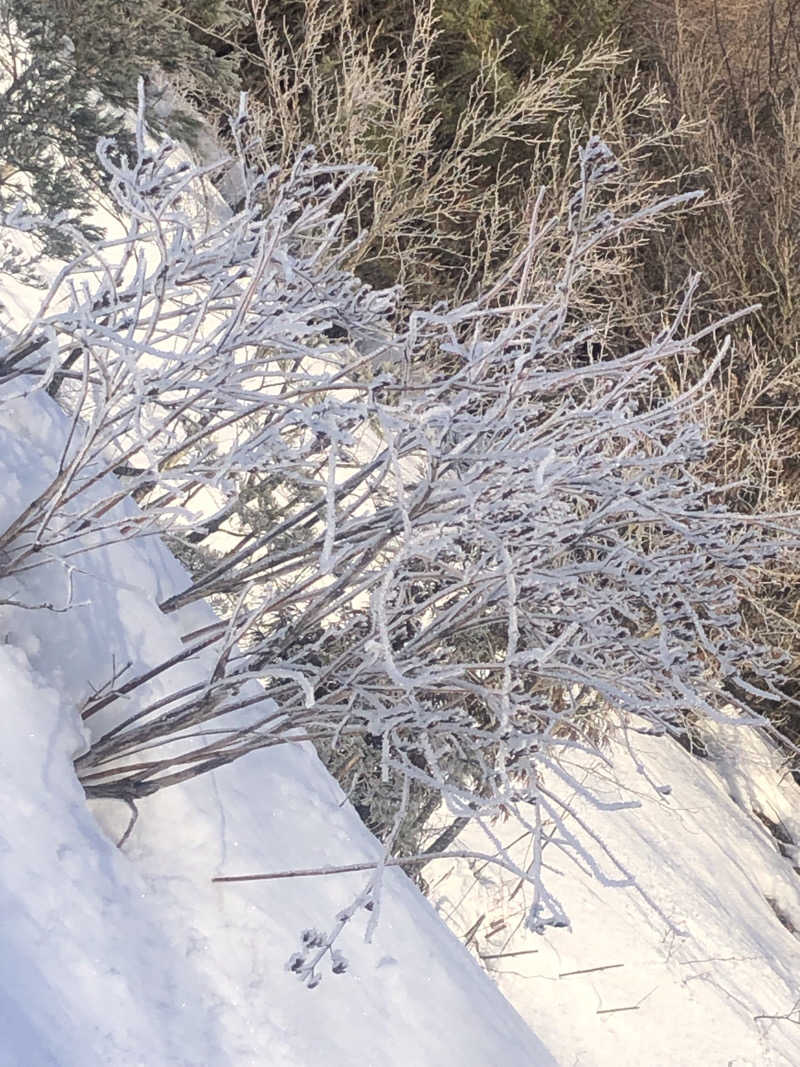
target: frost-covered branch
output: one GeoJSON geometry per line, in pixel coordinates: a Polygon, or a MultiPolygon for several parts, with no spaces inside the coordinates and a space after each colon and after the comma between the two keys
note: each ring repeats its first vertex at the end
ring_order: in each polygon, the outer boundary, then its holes
{"type": "Polygon", "coordinates": [[[285,181],[248,170],[244,112],[235,123],[245,201],[240,213],[209,223],[192,215],[192,192],[213,170],[175,161],[171,145],[149,149],[140,116],[137,159],[116,161],[106,144],[99,150],[129,228],[123,236],[91,246],[61,272],[33,322],[0,357],[4,397],[48,388],[72,415],[69,432],[47,485],[0,537],[4,574],[12,576],[113,540],[166,532],[194,545],[227,526],[224,537],[184,590],[161,604],[170,613],[211,596],[230,602],[229,616],[189,634],[184,651],[132,677],[119,676],[81,709],[94,742],[76,764],[88,795],[135,800],[260,748],[309,739],[325,750],[356,742],[405,811],[414,786],[442,798],[456,818],[478,818],[493,841],[492,818],[513,813],[533,835],[534,862],[519,874],[537,886],[531,925],[566,921],[541,881],[541,851],[553,839],[613,884],[631,884],[596,839],[591,857],[570,831],[567,795],[593,796],[569,771],[570,752],[595,749],[610,719],[628,716],[656,732],[682,733],[687,715],[757,723],[741,693],[765,698],[780,691],[782,662],[747,638],[739,616],[750,570],[773,559],[793,538],[764,520],[729,513],[720,489],[697,476],[706,445],[691,417],[725,351],[710,353],[706,376],[679,396],[665,388],[664,370],[686,353],[704,352],[711,332],[688,333],[694,278],[669,324],[644,347],[597,360],[578,358],[594,328],[574,315],[570,293],[606,243],[622,242],[648,219],[680,207],[694,194],[662,200],[627,215],[614,212],[618,164],[605,142],[593,137],[576,162],[574,192],[564,216],[532,221],[529,245],[488,292],[469,305],[418,310],[398,324],[391,292],[375,292],[343,268],[340,207],[363,168],[323,166],[304,152],[285,181]],[[541,289],[532,302],[524,281],[544,247],[538,234],[562,228],[564,259],[536,267],[541,289]]]}

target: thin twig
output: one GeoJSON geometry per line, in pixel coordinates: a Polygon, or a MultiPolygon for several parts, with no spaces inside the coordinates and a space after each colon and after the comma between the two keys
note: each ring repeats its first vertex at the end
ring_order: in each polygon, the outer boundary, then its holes
{"type": "Polygon", "coordinates": [[[559,973],[558,978],[564,978],[570,976],[592,973],[624,967],[626,965],[622,963],[616,963],[618,964],[607,965],[559,973]]]}

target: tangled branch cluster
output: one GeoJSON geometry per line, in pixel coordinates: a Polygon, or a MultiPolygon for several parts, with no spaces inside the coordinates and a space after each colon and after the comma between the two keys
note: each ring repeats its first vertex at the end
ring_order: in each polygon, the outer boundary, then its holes
{"type": "Polygon", "coordinates": [[[566,217],[531,221],[529,243],[492,288],[470,304],[415,312],[398,326],[391,291],[375,292],[343,268],[341,204],[364,168],[323,166],[307,151],[285,180],[248,170],[244,114],[235,122],[244,203],[231,218],[206,218],[194,208],[211,170],[175,161],[171,144],[150,150],[140,115],[137,158],[115,162],[107,144],[99,150],[128,229],[123,236],[89,246],[58,275],[35,320],[0,353],[4,395],[46,388],[72,413],[71,428],[47,487],[0,537],[6,578],[101,543],[164,531],[200,541],[236,514],[239,526],[185,590],[160,605],[168,613],[210,596],[229,597],[229,616],[190,635],[183,652],[88,699],[82,710],[94,740],[76,765],[88,795],[135,799],[266,746],[306,739],[333,747],[355,734],[376,747],[382,779],[401,783],[392,844],[415,782],[443,797],[454,814],[483,820],[511,811],[532,826],[539,849],[527,876],[539,889],[532,922],[560,921],[560,911],[541,887],[539,865],[546,821],[567,847],[579,847],[564,823],[567,791],[584,792],[563,756],[597,746],[598,722],[621,714],[648,731],[680,733],[689,714],[741,721],[749,694],[777,698],[780,682],[778,659],[746,638],[738,616],[749,568],[771,560],[788,538],[762,520],[727,512],[718,488],[695,477],[706,446],[689,416],[724,356],[724,346],[710,361],[704,378],[678,397],[661,389],[661,370],[684,353],[699,352],[712,331],[685,336],[695,279],[669,325],[644,348],[592,361],[591,325],[574,321],[569,295],[600,249],[692,197],[672,197],[617,218],[608,183],[621,180],[610,148],[596,137],[581,151],[566,217]],[[526,281],[547,234],[560,226],[569,251],[547,268],[551,283],[530,303],[526,281]],[[247,527],[236,501],[256,484],[271,486],[282,508],[272,525],[247,527]]]}

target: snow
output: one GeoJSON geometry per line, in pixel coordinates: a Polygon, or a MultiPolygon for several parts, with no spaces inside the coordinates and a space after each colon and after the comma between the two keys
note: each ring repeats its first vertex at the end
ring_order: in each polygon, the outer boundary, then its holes
{"type": "MultiPolygon", "coordinates": [[[[598,812],[576,797],[575,813],[586,817],[612,855],[636,875],[637,888],[606,888],[555,842],[544,851],[551,885],[571,917],[571,928],[551,930],[539,938],[522,929],[529,890],[504,872],[461,861],[438,861],[425,870],[440,912],[462,939],[480,919],[470,945],[504,992],[561,1063],[573,1067],[676,1067],[793,1067],[800,1062],[800,883],[796,847],[779,845],[756,813],[783,827],[783,835],[799,841],[800,791],[773,747],[751,730],[706,726],[702,739],[708,758],[690,755],[672,739],[632,734],[610,746],[613,767],[586,764],[582,776],[607,803],[636,798],[642,806],[622,811],[598,812]]],[[[459,840],[460,847],[482,847],[480,832],[469,828],[459,840]]],[[[522,864],[528,842],[522,841],[512,851],[522,864]]],[[[516,836],[511,825],[500,832],[505,841],[516,836]]],[[[587,847],[592,844],[576,825],[575,834],[587,847]]]]}

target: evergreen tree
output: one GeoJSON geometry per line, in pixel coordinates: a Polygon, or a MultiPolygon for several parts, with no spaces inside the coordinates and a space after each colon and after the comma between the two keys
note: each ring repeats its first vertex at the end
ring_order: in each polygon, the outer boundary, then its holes
{"type": "MultiPolygon", "coordinates": [[[[188,68],[198,88],[234,84],[233,67],[192,36],[193,27],[230,27],[234,21],[226,0],[200,0],[186,3],[139,0],[135,3],[93,0],[0,0],[0,33],[3,39],[3,76],[0,85],[0,143],[4,148],[0,172],[0,210],[7,210],[22,198],[35,210],[49,216],[65,212],[77,222],[91,209],[91,190],[102,179],[94,148],[100,137],[114,136],[123,152],[131,146],[125,128],[125,110],[135,103],[138,77],[159,70],[174,74],[188,68]]],[[[169,118],[171,133],[191,134],[191,116],[180,110],[169,118]]],[[[48,230],[50,251],[64,251],[65,237],[48,230]]],[[[96,236],[96,228],[82,220],[78,227],[89,236],[96,236]]]]}

